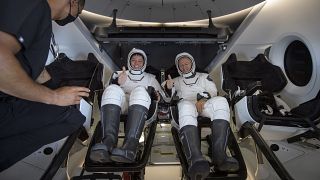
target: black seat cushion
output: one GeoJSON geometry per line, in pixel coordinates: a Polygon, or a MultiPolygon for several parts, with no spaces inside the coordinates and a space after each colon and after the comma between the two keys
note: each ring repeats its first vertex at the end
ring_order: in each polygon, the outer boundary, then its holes
{"type": "Polygon", "coordinates": [[[320,90],[315,98],[308,101],[304,103],[303,103],[296,107],[292,109],[291,110],[290,112],[295,115],[302,117],[304,117],[308,118],[313,121],[319,118],[320,116],[320,90]]]}
{"type": "Polygon", "coordinates": [[[248,96],[248,101],[247,105],[248,107],[248,111],[250,115],[256,122],[261,123],[264,121],[263,124],[268,125],[282,126],[295,127],[310,127],[310,124],[303,119],[303,118],[295,116],[296,115],[289,115],[283,116],[278,110],[271,97],[270,97],[263,95],[255,95],[251,96],[248,96]],[[261,109],[268,104],[273,110],[273,114],[271,115],[261,112],[261,109]]]}
{"type": "Polygon", "coordinates": [[[310,127],[310,124],[303,119],[307,117],[312,121],[320,116],[320,97],[319,93],[316,98],[300,105],[296,108],[292,109],[290,114],[284,116],[280,112],[276,104],[273,94],[282,90],[287,85],[287,81],[280,67],[274,65],[267,61],[266,57],[262,54],[257,55],[252,61],[237,61],[235,54],[232,54],[222,66],[224,82],[223,83],[223,89],[227,92],[231,91],[233,94],[240,86],[240,89],[245,90],[249,88],[252,83],[260,82],[262,93],[258,95],[253,95],[247,96],[248,100],[248,110],[252,118],[257,122],[264,121],[264,124],[271,125],[297,127],[310,127]],[[263,113],[262,110],[266,108],[267,104],[273,110],[272,114],[263,113]]]}
{"type": "Polygon", "coordinates": [[[84,86],[89,88],[93,91],[98,90],[103,88],[102,81],[103,66],[96,58],[92,53],[89,53],[87,60],[72,60],[65,55],[66,54],[60,53],[58,59],[53,62],[45,67],[46,69],[57,86],[51,88],[55,88],[63,86],[84,86]]]}
{"type": "Polygon", "coordinates": [[[257,55],[253,60],[249,61],[237,61],[235,54],[232,54],[224,64],[222,65],[223,77],[224,78],[222,87],[225,92],[229,92],[230,89],[234,93],[238,88],[238,86],[243,90],[247,88],[251,84],[257,81],[261,82],[263,91],[274,92],[278,92],[283,89],[287,85],[287,81],[280,67],[274,65],[267,61],[266,57],[262,54],[257,55]]]}

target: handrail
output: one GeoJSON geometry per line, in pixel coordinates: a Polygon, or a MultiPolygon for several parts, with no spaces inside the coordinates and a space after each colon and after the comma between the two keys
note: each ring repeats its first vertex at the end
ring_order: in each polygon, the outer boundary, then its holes
{"type": "Polygon", "coordinates": [[[291,176],[280,161],[269,147],[265,141],[254,126],[253,123],[248,121],[249,122],[244,123],[242,127],[246,130],[248,130],[249,133],[252,137],[254,141],[271,165],[278,175],[282,180],[293,180],[293,178],[291,176]]]}

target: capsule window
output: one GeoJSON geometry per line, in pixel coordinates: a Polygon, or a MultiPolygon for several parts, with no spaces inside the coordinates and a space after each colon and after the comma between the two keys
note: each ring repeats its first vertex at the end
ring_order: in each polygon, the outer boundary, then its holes
{"type": "Polygon", "coordinates": [[[290,81],[294,84],[298,86],[304,86],[308,84],[311,78],[313,68],[311,55],[306,45],[302,42],[298,40],[295,40],[289,44],[285,52],[284,59],[284,66],[286,74],[290,81]]]}

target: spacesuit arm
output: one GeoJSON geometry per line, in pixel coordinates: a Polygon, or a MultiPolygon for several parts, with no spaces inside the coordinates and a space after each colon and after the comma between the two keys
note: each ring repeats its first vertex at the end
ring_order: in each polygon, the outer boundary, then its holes
{"type": "Polygon", "coordinates": [[[115,84],[120,86],[124,84],[126,82],[127,76],[127,72],[124,66],[123,65],[122,71],[117,71],[113,73],[110,80],[109,79],[109,84],[115,84]]]}
{"type": "Polygon", "coordinates": [[[119,85],[118,80],[119,75],[118,74],[117,72],[114,72],[111,77],[109,81],[109,85],[114,84],[119,85]]]}
{"type": "Polygon", "coordinates": [[[169,89],[167,85],[167,82],[165,81],[162,86],[165,92],[170,96],[171,96],[172,90],[173,89],[169,89]]]}
{"type": "Polygon", "coordinates": [[[171,101],[170,100],[170,96],[169,98],[168,96],[165,92],[162,87],[156,79],[154,78],[152,82],[152,85],[155,89],[160,95],[160,98],[167,102],[171,101]]]}
{"type": "MultiPolygon", "coordinates": [[[[170,100],[175,93],[177,91],[174,89],[176,89],[174,85],[172,88],[173,89],[169,89],[166,84],[167,81],[163,82],[161,86],[162,86],[163,90],[164,94],[165,92],[165,97],[168,97],[170,100]]],[[[170,101],[169,99],[168,103],[170,101]]]]}
{"type": "Polygon", "coordinates": [[[114,79],[111,79],[110,84],[113,84],[120,85],[118,82],[118,77],[114,79]]]}
{"type": "Polygon", "coordinates": [[[204,83],[206,91],[207,92],[209,93],[211,97],[213,97],[217,96],[217,90],[216,86],[214,82],[210,76],[211,75],[206,74],[208,75],[206,75],[202,78],[206,78],[204,79],[204,83]]]}

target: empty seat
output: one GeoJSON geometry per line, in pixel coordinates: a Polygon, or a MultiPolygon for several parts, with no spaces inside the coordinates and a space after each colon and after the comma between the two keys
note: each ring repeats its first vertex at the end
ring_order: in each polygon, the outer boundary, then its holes
{"type": "Polygon", "coordinates": [[[281,137],[285,139],[299,134],[318,123],[317,119],[320,114],[320,104],[319,95],[314,99],[303,104],[285,113],[281,111],[283,107],[279,106],[277,102],[278,97],[274,97],[275,93],[279,92],[286,86],[287,81],[280,67],[274,65],[269,62],[263,54],[259,54],[252,61],[237,61],[235,54],[232,54],[226,62],[222,65],[223,79],[223,90],[229,94],[231,103],[234,107],[236,119],[236,125],[239,130],[243,124],[248,121],[260,123],[259,130],[262,128],[262,125],[278,126],[304,128],[299,130],[295,129],[291,129],[281,137]],[[310,106],[316,107],[311,109],[310,106]],[[256,93],[258,89],[260,93],[256,93]]]}

